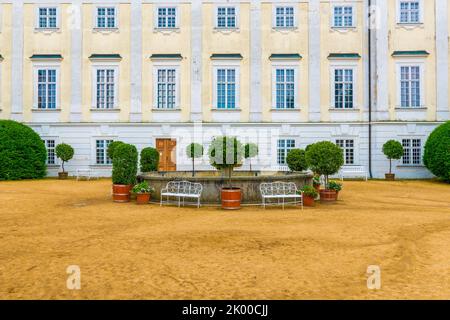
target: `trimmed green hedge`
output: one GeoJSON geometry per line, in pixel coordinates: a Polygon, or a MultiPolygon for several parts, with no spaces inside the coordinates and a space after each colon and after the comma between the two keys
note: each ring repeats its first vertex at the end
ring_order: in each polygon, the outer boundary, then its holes
{"type": "Polygon", "coordinates": [[[9,120],[0,120],[0,180],[11,180],[30,179],[43,178],[46,174],[46,164],[47,152],[44,143],[38,134],[29,127],[17,122],[9,120]]]}
{"type": "Polygon", "coordinates": [[[67,162],[73,158],[74,154],[74,150],[70,145],[63,143],[62,144],[58,144],[55,149],[56,154],[58,158],[62,160],[62,168],[63,172],[65,172],[64,163],[67,162]]]}
{"type": "Polygon", "coordinates": [[[138,153],[136,147],[132,145],[123,143],[116,146],[114,152],[113,165],[112,176],[113,184],[130,185],[134,185],[136,182],[137,171],[138,153]]]}
{"type": "Polygon", "coordinates": [[[321,175],[325,175],[325,188],[328,188],[328,177],[338,172],[344,163],[343,157],[343,153],[342,149],[335,144],[331,142],[327,141],[321,141],[308,146],[306,153],[306,160],[309,167],[315,174],[321,175]]]}
{"type": "Polygon", "coordinates": [[[156,149],[151,147],[147,147],[147,148],[142,149],[141,153],[140,162],[140,166],[141,172],[149,172],[158,171],[159,161],[159,153],[156,149]]]}
{"type": "Polygon", "coordinates": [[[435,175],[445,180],[450,181],[450,120],[435,129],[430,135],[425,145],[423,160],[426,167],[435,175]]]}

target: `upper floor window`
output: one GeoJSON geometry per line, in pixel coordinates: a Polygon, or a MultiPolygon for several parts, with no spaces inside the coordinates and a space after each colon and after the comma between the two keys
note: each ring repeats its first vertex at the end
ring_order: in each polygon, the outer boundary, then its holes
{"type": "Polygon", "coordinates": [[[55,165],[56,163],[56,155],[55,150],[56,144],[54,139],[47,139],[42,141],[44,142],[47,151],[47,155],[46,164],[49,165],[55,165]]]}
{"type": "Polygon", "coordinates": [[[57,109],[57,68],[37,68],[37,81],[36,85],[37,97],[37,109],[57,109]]]}
{"type": "Polygon", "coordinates": [[[421,77],[420,66],[400,66],[400,107],[421,107],[421,77]]]}
{"type": "Polygon", "coordinates": [[[177,70],[174,68],[157,68],[157,95],[156,108],[161,109],[175,109],[177,106],[177,70]]]}
{"type": "Polygon", "coordinates": [[[421,9],[420,0],[400,0],[399,5],[399,22],[402,23],[411,24],[420,23],[421,21],[421,9]]]}
{"type": "Polygon", "coordinates": [[[422,161],[422,156],[421,139],[402,139],[402,143],[404,150],[403,156],[402,159],[402,164],[405,165],[421,165],[422,161]]]}
{"type": "Polygon", "coordinates": [[[277,164],[282,166],[286,165],[286,159],[287,155],[291,150],[295,148],[295,140],[293,139],[279,139],[277,142],[277,164]]]}
{"type": "Polygon", "coordinates": [[[96,140],[96,150],[95,148],[96,156],[96,164],[103,165],[108,165],[112,164],[112,160],[108,157],[107,152],[108,147],[111,142],[113,142],[113,140],[102,139],[100,140],[96,140]]]}
{"type": "Polygon", "coordinates": [[[350,109],[354,107],[354,70],[351,68],[335,68],[333,75],[334,84],[333,88],[334,92],[333,94],[334,102],[333,107],[337,109],[350,109]]]}
{"type": "Polygon", "coordinates": [[[275,71],[275,109],[291,109],[295,108],[296,90],[295,89],[295,68],[276,68],[275,71]]]}
{"type": "Polygon", "coordinates": [[[58,27],[57,8],[55,7],[39,7],[38,10],[38,28],[49,29],[53,29],[58,27]]]}
{"type": "Polygon", "coordinates": [[[234,68],[218,68],[216,71],[216,103],[215,107],[219,109],[236,109],[237,103],[237,99],[236,95],[237,89],[237,70],[234,68]]]}
{"type": "Polygon", "coordinates": [[[94,91],[95,98],[95,102],[94,107],[97,109],[113,109],[116,107],[117,95],[117,72],[116,68],[112,67],[100,67],[95,69],[95,93],[94,91]]]}
{"type": "Polygon", "coordinates": [[[157,10],[157,24],[158,28],[176,28],[177,26],[177,11],[176,7],[159,7],[157,10]]]}
{"type": "Polygon", "coordinates": [[[295,25],[295,12],[294,7],[290,6],[277,6],[275,9],[275,21],[274,26],[277,28],[293,28],[295,25]]]}
{"type": "Polygon", "coordinates": [[[96,27],[99,28],[117,28],[117,15],[116,8],[114,7],[97,7],[96,18],[96,27]]]}
{"type": "Polygon", "coordinates": [[[237,15],[236,8],[234,7],[218,7],[217,10],[217,27],[220,28],[236,28],[237,26],[237,15]]]}
{"type": "Polygon", "coordinates": [[[354,158],[355,153],[354,150],[354,140],[352,139],[337,139],[336,141],[336,145],[340,147],[343,151],[344,155],[344,164],[347,165],[352,165],[355,163],[354,158]]]}
{"type": "Polygon", "coordinates": [[[353,7],[351,6],[335,6],[333,9],[333,27],[340,28],[345,28],[354,27],[354,16],[353,7]]]}

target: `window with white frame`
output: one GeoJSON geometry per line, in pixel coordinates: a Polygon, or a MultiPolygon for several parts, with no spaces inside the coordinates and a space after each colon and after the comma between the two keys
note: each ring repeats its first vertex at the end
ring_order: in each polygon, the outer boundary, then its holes
{"type": "Polygon", "coordinates": [[[227,6],[229,7],[217,7],[217,28],[236,28],[237,26],[237,11],[235,7],[231,7],[227,6]]]}
{"type": "Polygon", "coordinates": [[[229,68],[221,67],[216,69],[216,103],[215,107],[218,109],[236,109],[237,105],[237,68],[229,68]]]}
{"type": "Polygon", "coordinates": [[[58,91],[58,83],[57,85],[58,77],[58,71],[56,68],[48,67],[39,67],[36,72],[37,74],[36,84],[37,106],[38,109],[57,109],[58,91]]]}
{"type": "Polygon", "coordinates": [[[333,97],[334,103],[333,107],[337,109],[350,109],[354,108],[354,68],[333,68],[333,97]]]}
{"type": "Polygon", "coordinates": [[[420,23],[421,19],[421,9],[420,0],[400,0],[399,5],[399,23],[403,23],[410,24],[420,23]]]}
{"type": "Polygon", "coordinates": [[[422,161],[422,146],[421,139],[411,139],[407,138],[409,139],[402,139],[402,144],[404,151],[402,159],[402,164],[405,165],[421,165],[422,161]]]}
{"type": "Polygon", "coordinates": [[[400,68],[400,106],[404,108],[413,107],[421,107],[421,70],[420,66],[411,66],[401,65],[400,68]]]}
{"type": "Polygon", "coordinates": [[[286,158],[289,151],[295,148],[295,140],[293,139],[278,139],[277,144],[277,164],[282,166],[286,165],[286,158]]]}
{"type": "Polygon", "coordinates": [[[103,68],[95,68],[95,109],[111,109],[115,108],[116,104],[116,92],[117,82],[116,68],[109,68],[107,67],[103,68]]]}
{"type": "Polygon", "coordinates": [[[175,7],[161,7],[157,8],[157,27],[160,28],[176,28],[177,26],[177,8],[175,7]]]}
{"type": "Polygon", "coordinates": [[[156,109],[175,109],[177,106],[177,71],[175,68],[170,67],[166,68],[157,68],[156,73],[156,96],[156,109]]]}
{"type": "Polygon", "coordinates": [[[293,6],[278,6],[276,7],[275,8],[275,21],[274,26],[277,28],[293,28],[295,25],[295,11],[293,6]]]}
{"type": "Polygon", "coordinates": [[[100,140],[96,140],[96,150],[95,148],[96,156],[96,164],[103,165],[108,165],[112,164],[112,160],[108,157],[107,152],[108,147],[111,142],[113,142],[113,140],[103,139],[98,139],[100,140]]]}
{"type": "Polygon", "coordinates": [[[343,151],[344,157],[344,164],[347,165],[351,165],[355,164],[355,152],[354,147],[355,147],[353,139],[337,139],[336,141],[336,145],[340,147],[343,151]]]}
{"type": "Polygon", "coordinates": [[[37,27],[39,28],[48,29],[57,28],[58,26],[58,8],[56,7],[39,7],[38,10],[38,20],[37,27]]]}
{"type": "Polygon", "coordinates": [[[56,143],[54,139],[44,139],[43,141],[45,145],[47,151],[47,155],[46,164],[49,165],[55,165],[56,163],[56,155],[55,151],[56,143]]]}
{"type": "Polygon", "coordinates": [[[295,77],[296,70],[293,68],[289,68],[275,67],[275,109],[291,109],[295,108],[296,92],[296,86],[295,82],[296,76],[295,77]]]}
{"type": "Polygon", "coordinates": [[[334,6],[333,9],[333,27],[340,28],[345,28],[354,27],[354,13],[353,6],[334,6]]]}
{"type": "Polygon", "coordinates": [[[96,27],[99,28],[105,29],[112,28],[116,28],[117,26],[117,16],[116,7],[110,6],[112,7],[97,7],[96,10],[96,27]]]}

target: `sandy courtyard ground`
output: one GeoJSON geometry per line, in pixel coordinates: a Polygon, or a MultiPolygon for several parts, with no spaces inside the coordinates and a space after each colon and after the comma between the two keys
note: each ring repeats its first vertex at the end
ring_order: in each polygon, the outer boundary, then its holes
{"type": "Polygon", "coordinates": [[[368,182],[346,182],[339,202],[334,205],[323,205],[302,211],[297,208],[264,210],[254,207],[228,213],[216,208],[190,208],[160,207],[155,205],[115,204],[110,200],[110,180],[78,182],[74,181],[42,180],[40,181],[0,182],[0,299],[124,299],[349,299],[450,298],[450,185],[430,181],[368,182]],[[66,289],[66,267],[77,264],[81,270],[81,290],[75,291],[66,289]],[[381,269],[381,289],[375,291],[366,289],[368,265],[378,265],[381,269]]]}

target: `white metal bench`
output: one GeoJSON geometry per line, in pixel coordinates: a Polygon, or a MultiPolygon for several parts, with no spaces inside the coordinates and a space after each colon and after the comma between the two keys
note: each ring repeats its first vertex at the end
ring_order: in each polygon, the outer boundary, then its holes
{"type": "Polygon", "coordinates": [[[358,177],[362,178],[366,181],[368,180],[368,176],[367,171],[364,166],[345,166],[343,167],[342,167],[339,173],[341,180],[344,180],[345,177],[348,177],[353,178],[358,177]]]}
{"type": "Polygon", "coordinates": [[[77,169],[76,172],[77,177],[77,181],[81,179],[90,180],[93,178],[95,178],[95,175],[93,174],[91,169],[77,169]]]}
{"type": "Polygon", "coordinates": [[[187,181],[171,181],[167,183],[165,188],[161,189],[160,207],[165,203],[170,203],[169,198],[173,197],[178,199],[178,205],[180,208],[181,202],[184,206],[185,202],[185,198],[197,199],[196,204],[198,209],[200,206],[200,200],[203,188],[202,184],[198,183],[195,183],[187,181]],[[166,197],[167,201],[163,201],[164,197],[166,197]]]}
{"type": "Polygon", "coordinates": [[[269,204],[266,200],[277,200],[276,205],[282,205],[283,209],[284,209],[285,204],[301,204],[301,206],[303,211],[303,192],[299,192],[295,183],[291,182],[278,182],[266,183],[260,183],[260,190],[262,198],[262,204],[264,208],[269,204]],[[293,201],[285,202],[286,198],[293,201]]]}

